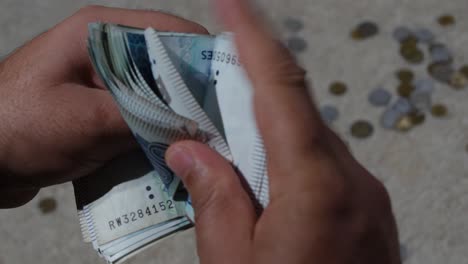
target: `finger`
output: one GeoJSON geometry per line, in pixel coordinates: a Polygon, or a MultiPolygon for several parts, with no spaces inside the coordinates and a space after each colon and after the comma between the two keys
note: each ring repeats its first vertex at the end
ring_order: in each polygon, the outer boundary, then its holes
{"type": "Polygon", "coordinates": [[[57,44],[62,46],[66,50],[71,51],[65,54],[69,57],[69,64],[65,66],[86,68],[88,73],[94,73],[92,66],[89,60],[87,47],[88,31],[88,24],[94,22],[104,22],[142,28],[152,27],[161,31],[170,31],[203,34],[208,34],[207,30],[199,24],[171,15],[160,12],[141,10],[134,10],[96,6],[90,6],[82,9],[50,31],[48,34],[52,34],[56,36],[57,44]]]}
{"type": "Polygon", "coordinates": [[[230,259],[232,263],[245,263],[238,257],[244,255],[242,252],[247,252],[250,245],[255,221],[255,213],[251,202],[247,194],[242,187],[240,180],[229,163],[221,156],[213,150],[201,143],[186,141],[171,146],[166,155],[166,160],[175,173],[180,176],[191,196],[195,211],[198,246],[202,263],[223,263],[226,259],[230,259]]]}
{"type": "Polygon", "coordinates": [[[275,39],[249,7],[249,1],[243,0],[217,0],[220,16],[229,30],[236,34],[236,42],[243,64],[254,87],[254,100],[257,121],[272,163],[277,164],[295,164],[294,159],[322,147],[320,136],[323,125],[316,110],[309,94],[305,79],[305,73],[297,64],[292,55],[275,39]]]}

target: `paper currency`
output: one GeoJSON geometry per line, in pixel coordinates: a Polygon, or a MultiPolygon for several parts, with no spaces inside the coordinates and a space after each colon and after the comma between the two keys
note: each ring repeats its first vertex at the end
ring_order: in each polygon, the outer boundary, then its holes
{"type": "Polygon", "coordinates": [[[122,261],[167,236],[190,227],[195,219],[190,199],[179,179],[168,167],[164,159],[165,153],[170,144],[185,139],[201,141],[218,152],[236,167],[240,177],[244,177],[253,200],[259,208],[267,206],[269,200],[265,150],[257,130],[252,108],[252,87],[244,71],[230,34],[215,36],[159,32],[153,29],[138,29],[102,23],[94,23],[89,25],[89,53],[96,70],[114,98],[123,116],[141,147],[141,151],[120,158],[92,176],[76,181],[74,185],[82,230],[85,241],[92,243],[95,249],[109,262],[114,263],[122,261]]]}

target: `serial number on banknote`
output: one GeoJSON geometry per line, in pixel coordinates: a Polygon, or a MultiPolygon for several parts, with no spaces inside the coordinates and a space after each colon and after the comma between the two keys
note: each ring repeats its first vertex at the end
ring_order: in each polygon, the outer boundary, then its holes
{"type": "Polygon", "coordinates": [[[216,61],[228,64],[234,65],[241,66],[241,63],[239,58],[238,55],[233,54],[220,51],[217,51],[205,50],[201,52],[202,58],[202,60],[216,61]]]}
{"type": "Polygon", "coordinates": [[[146,217],[149,217],[155,214],[159,214],[161,212],[171,209],[175,208],[173,200],[163,201],[158,203],[151,206],[133,211],[116,218],[112,220],[108,221],[108,226],[111,231],[122,226],[135,222],[146,217]]]}

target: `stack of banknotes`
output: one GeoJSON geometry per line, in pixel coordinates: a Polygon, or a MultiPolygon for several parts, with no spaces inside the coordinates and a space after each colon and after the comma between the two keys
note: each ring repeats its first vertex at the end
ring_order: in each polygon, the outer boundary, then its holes
{"type": "Polygon", "coordinates": [[[112,95],[130,129],[142,150],[124,155],[92,175],[74,182],[75,194],[83,237],[110,263],[120,262],[162,239],[182,230],[189,228],[194,224],[194,213],[189,196],[180,180],[168,167],[164,158],[167,148],[174,142],[190,139],[206,144],[232,163],[252,198],[253,203],[260,209],[269,203],[265,150],[257,129],[252,106],[252,86],[245,73],[235,47],[232,34],[227,33],[216,36],[159,32],[150,28],[145,30],[104,23],[89,24],[89,53],[95,69],[112,95]]]}

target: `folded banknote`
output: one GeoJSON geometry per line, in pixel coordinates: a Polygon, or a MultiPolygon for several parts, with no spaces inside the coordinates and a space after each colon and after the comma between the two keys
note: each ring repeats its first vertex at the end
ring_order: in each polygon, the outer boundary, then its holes
{"type": "Polygon", "coordinates": [[[258,134],[252,108],[252,86],[245,73],[235,47],[232,34],[227,33],[216,36],[159,32],[150,28],[145,30],[104,23],[91,23],[89,27],[89,53],[95,68],[114,99],[142,151],[127,154],[110,163],[94,174],[73,182],[82,232],[85,241],[91,243],[101,256],[111,263],[119,262],[164,238],[192,226],[194,222],[194,214],[189,195],[178,177],[169,169],[164,158],[167,148],[173,143],[183,140],[195,140],[203,143],[215,150],[234,165],[242,180],[246,182],[246,190],[260,210],[268,204],[268,183],[265,152],[261,138],[258,134]]]}

